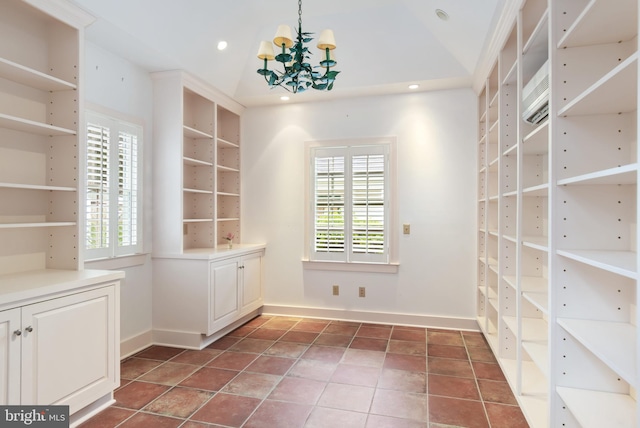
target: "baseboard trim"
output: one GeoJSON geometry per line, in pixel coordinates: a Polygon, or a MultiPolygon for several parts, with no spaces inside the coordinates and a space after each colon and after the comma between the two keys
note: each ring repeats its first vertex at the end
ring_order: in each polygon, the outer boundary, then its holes
{"type": "Polygon", "coordinates": [[[152,345],[153,344],[153,340],[152,330],[149,330],[121,341],[120,346],[120,358],[121,360],[130,356],[152,345]]]}
{"type": "Polygon", "coordinates": [[[107,408],[116,402],[114,398],[113,393],[108,393],[92,403],[76,412],[70,416],[69,427],[74,428],[78,426],[92,417],[96,415],[103,410],[107,408]]]}
{"type": "Polygon", "coordinates": [[[327,308],[301,307],[293,306],[274,305],[264,304],[262,312],[265,315],[292,316],[310,318],[327,319],[360,322],[397,325],[455,330],[474,331],[480,331],[476,318],[446,317],[441,316],[379,312],[346,310],[327,308]]]}

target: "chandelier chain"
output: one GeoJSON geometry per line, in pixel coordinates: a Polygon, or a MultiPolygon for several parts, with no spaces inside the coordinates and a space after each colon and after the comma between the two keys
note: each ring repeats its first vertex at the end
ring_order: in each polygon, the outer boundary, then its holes
{"type": "Polygon", "coordinates": [[[298,16],[299,14],[298,20],[299,28],[299,32],[301,32],[302,18],[302,0],[298,0],[298,9],[299,7],[298,16]]]}

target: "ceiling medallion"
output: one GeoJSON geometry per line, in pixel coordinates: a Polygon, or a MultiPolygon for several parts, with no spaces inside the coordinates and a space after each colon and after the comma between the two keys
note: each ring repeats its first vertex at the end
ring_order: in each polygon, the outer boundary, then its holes
{"type": "Polygon", "coordinates": [[[319,66],[312,66],[309,61],[311,53],[305,44],[312,41],[312,33],[302,32],[302,9],[301,0],[298,0],[298,27],[296,40],[292,38],[291,28],[287,25],[280,25],[272,42],[282,51],[278,55],[274,55],[273,45],[267,41],[261,42],[257,57],[265,62],[262,68],[256,72],[263,76],[270,87],[280,86],[293,93],[302,92],[310,88],[318,90],[332,90],[338,71],[331,70],[336,64],[333,51],[336,47],[333,31],[329,29],[321,31],[317,46],[324,54],[319,66]],[[282,64],[283,71],[268,69],[268,61],[275,60],[282,64]],[[317,70],[323,68],[323,72],[317,70]]]}

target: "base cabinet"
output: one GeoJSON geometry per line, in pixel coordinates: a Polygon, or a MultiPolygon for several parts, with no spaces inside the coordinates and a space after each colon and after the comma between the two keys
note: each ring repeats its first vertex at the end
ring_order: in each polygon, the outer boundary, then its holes
{"type": "Polygon", "coordinates": [[[154,342],[170,346],[179,346],[193,348],[200,348],[206,345],[207,337],[214,335],[237,321],[257,310],[262,306],[262,262],[265,246],[247,244],[246,248],[212,251],[208,253],[192,253],[154,258],[154,279],[153,308],[154,342]]]}
{"type": "Polygon", "coordinates": [[[22,306],[0,312],[0,380],[2,387],[0,395],[0,404],[5,405],[31,404],[36,405],[68,405],[71,415],[114,390],[119,384],[118,338],[117,301],[117,284],[109,284],[99,288],[22,306]]]}

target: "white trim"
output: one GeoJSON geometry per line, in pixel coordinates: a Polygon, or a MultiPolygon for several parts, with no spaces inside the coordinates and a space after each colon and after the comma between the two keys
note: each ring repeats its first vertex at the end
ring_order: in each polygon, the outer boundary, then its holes
{"type": "Polygon", "coordinates": [[[373,263],[353,262],[331,261],[316,261],[304,259],[302,261],[304,270],[344,271],[377,273],[390,273],[394,274],[398,272],[399,268],[399,263],[373,263]]]}
{"type": "Polygon", "coordinates": [[[132,267],[143,265],[146,263],[149,253],[140,253],[138,254],[124,255],[111,258],[106,258],[87,260],[86,259],[84,264],[85,268],[94,269],[115,270],[132,267]]]}
{"type": "Polygon", "coordinates": [[[292,306],[274,305],[265,304],[261,312],[265,315],[294,316],[308,318],[339,320],[382,324],[445,329],[468,331],[480,331],[476,318],[448,317],[433,315],[409,314],[345,310],[326,308],[300,307],[292,306]]]}
{"type": "Polygon", "coordinates": [[[148,330],[137,335],[121,341],[120,348],[121,350],[120,355],[120,359],[122,360],[152,345],[153,344],[152,337],[152,330],[148,330]]]}

